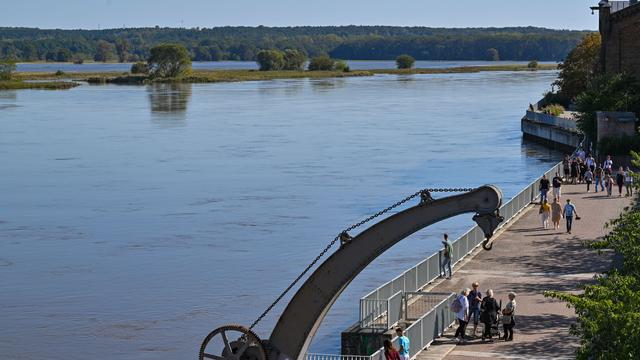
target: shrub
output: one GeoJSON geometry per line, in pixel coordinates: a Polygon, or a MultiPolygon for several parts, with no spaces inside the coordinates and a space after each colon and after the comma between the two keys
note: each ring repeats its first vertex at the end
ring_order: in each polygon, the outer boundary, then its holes
{"type": "Polygon", "coordinates": [[[334,69],[335,71],[350,72],[350,68],[346,61],[341,60],[337,60],[336,62],[335,60],[334,69]]]}
{"type": "Polygon", "coordinates": [[[65,72],[61,70],[57,70],[54,74],[56,76],[61,76],[65,75],[65,72]]]}
{"type": "Polygon", "coordinates": [[[565,109],[562,105],[556,104],[550,104],[541,109],[542,113],[549,114],[555,116],[559,116],[563,114],[565,110],[565,109]]]}
{"type": "Polygon", "coordinates": [[[398,69],[409,69],[413,67],[415,62],[415,60],[412,56],[404,54],[403,55],[399,55],[396,59],[396,64],[398,69]]]}
{"type": "Polygon", "coordinates": [[[326,55],[321,55],[323,56],[318,56],[311,59],[308,66],[308,71],[332,71],[335,66],[335,61],[326,55]]]}
{"type": "Polygon", "coordinates": [[[486,50],[486,60],[491,61],[499,61],[500,59],[499,51],[497,49],[493,48],[490,48],[486,50]]]}
{"type": "Polygon", "coordinates": [[[149,70],[148,64],[144,62],[137,62],[131,65],[131,73],[134,74],[148,74],[149,70]]]}
{"type": "Polygon", "coordinates": [[[306,55],[302,52],[298,50],[290,49],[286,49],[284,52],[284,70],[291,70],[302,71],[304,67],[304,64],[306,60],[306,55]]]}
{"type": "Polygon", "coordinates": [[[15,62],[11,61],[0,61],[0,80],[9,80],[13,77],[12,76],[16,69],[16,65],[15,62]]]}
{"type": "Polygon", "coordinates": [[[534,70],[538,68],[538,64],[539,65],[537,60],[533,60],[529,62],[527,66],[528,68],[534,70]]]}
{"type": "Polygon", "coordinates": [[[260,71],[270,71],[281,70],[285,68],[286,64],[285,57],[284,53],[278,50],[260,50],[256,56],[256,62],[258,63],[260,71]]]}
{"type": "Polygon", "coordinates": [[[545,104],[559,104],[565,107],[568,107],[570,103],[570,99],[568,97],[561,93],[555,93],[550,91],[543,94],[543,99],[542,103],[545,104]]]}
{"type": "Polygon", "coordinates": [[[184,46],[179,44],[161,44],[150,49],[150,56],[148,60],[149,73],[154,77],[171,78],[185,75],[191,71],[191,61],[188,52],[184,46]]]}

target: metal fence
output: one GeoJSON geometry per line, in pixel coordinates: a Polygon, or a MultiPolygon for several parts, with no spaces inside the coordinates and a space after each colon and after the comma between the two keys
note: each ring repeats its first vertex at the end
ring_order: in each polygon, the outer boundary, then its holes
{"type": "Polygon", "coordinates": [[[371,360],[371,356],[348,355],[323,354],[306,353],[306,360],[371,360]]]}
{"type": "Polygon", "coordinates": [[[361,328],[389,329],[395,325],[402,317],[402,308],[403,292],[399,291],[387,299],[360,299],[360,315],[359,324],[361,328]]]}
{"type": "Polygon", "coordinates": [[[576,132],[578,131],[576,121],[575,119],[570,119],[540,112],[532,111],[526,111],[526,116],[524,117],[528,120],[544,124],[559,127],[568,130],[576,132]]]}

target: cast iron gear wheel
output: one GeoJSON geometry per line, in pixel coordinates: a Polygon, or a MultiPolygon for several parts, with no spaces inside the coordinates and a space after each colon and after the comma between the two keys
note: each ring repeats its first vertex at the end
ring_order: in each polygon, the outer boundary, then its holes
{"type": "Polygon", "coordinates": [[[259,337],[251,330],[241,325],[230,324],[218,328],[214,330],[205,337],[200,348],[199,355],[199,360],[209,359],[218,360],[267,360],[266,352],[259,337]],[[220,336],[224,345],[223,349],[220,351],[220,355],[215,355],[210,352],[205,352],[207,346],[216,336],[220,336]],[[228,333],[236,333],[229,337],[228,333]],[[236,339],[230,342],[229,338],[236,339]]]}

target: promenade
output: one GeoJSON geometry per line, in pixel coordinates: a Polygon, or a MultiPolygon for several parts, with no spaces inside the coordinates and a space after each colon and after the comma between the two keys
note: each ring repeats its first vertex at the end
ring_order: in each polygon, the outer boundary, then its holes
{"type": "MultiPolygon", "coordinates": [[[[493,289],[497,300],[506,304],[508,291],[517,292],[516,326],[514,330],[514,341],[506,342],[497,340],[493,343],[482,343],[480,339],[482,325],[478,325],[478,338],[457,346],[452,339],[456,326],[449,330],[446,334],[416,356],[417,360],[445,359],[449,360],[490,358],[497,359],[572,359],[574,351],[578,344],[578,339],[569,335],[569,327],[576,319],[574,310],[566,307],[565,303],[544,297],[543,292],[548,290],[579,291],[579,285],[592,280],[594,275],[609,268],[612,261],[612,253],[600,254],[583,246],[581,242],[600,238],[606,234],[605,223],[616,218],[631,202],[630,198],[607,197],[601,193],[585,192],[586,185],[565,185],[563,189],[562,205],[568,197],[575,204],[581,220],[575,221],[571,236],[565,233],[565,223],[562,219],[560,230],[543,229],[536,204],[527,210],[510,226],[496,237],[492,251],[481,250],[460,265],[456,266],[452,280],[443,280],[425,290],[439,292],[453,291],[457,293],[477,280],[483,295],[488,288],[493,289]]],[[[467,334],[471,335],[473,328],[472,322],[467,328],[467,334]]]]}

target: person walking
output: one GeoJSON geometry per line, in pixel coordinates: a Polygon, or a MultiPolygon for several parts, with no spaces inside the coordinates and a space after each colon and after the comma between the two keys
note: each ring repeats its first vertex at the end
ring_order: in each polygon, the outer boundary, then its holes
{"type": "Polygon", "coordinates": [[[516,295],[513,291],[508,294],[509,301],[506,305],[502,312],[502,320],[504,332],[504,341],[513,341],[513,329],[515,326],[515,320],[516,300],[515,302],[516,295]]]}
{"type": "Polygon", "coordinates": [[[398,350],[394,347],[392,343],[389,339],[385,339],[383,343],[384,351],[385,356],[386,360],[401,360],[400,357],[398,350]]]}
{"type": "Polygon", "coordinates": [[[589,192],[590,191],[590,187],[592,183],[593,179],[593,173],[591,169],[589,168],[588,167],[584,174],[584,178],[585,182],[587,185],[587,192],[589,192]]]}
{"type": "Polygon", "coordinates": [[[541,203],[547,200],[547,194],[549,190],[550,187],[550,183],[545,174],[543,174],[539,184],[539,188],[541,200],[541,203]]]}
{"type": "Polygon", "coordinates": [[[557,172],[556,175],[552,180],[553,192],[554,199],[556,197],[559,201],[561,197],[561,193],[562,179],[557,172]]]}
{"type": "Polygon", "coordinates": [[[573,184],[575,185],[577,181],[579,170],[579,166],[578,161],[575,157],[571,162],[571,184],[573,184]]]}
{"type": "Polygon", "coordinates": [[[607,196],[612,196],[612,191],[614,182],[613,177],[605,172],[604,182],[604,186],[605,186],[607,192],[607,196]]]}
{"type": "Polygon", "coordinates": [[[595,191],[597,194],[598,190],[598,185],[600,185],[601,190],[604,191],[603,178],[603,171],[602,167],[598,166],[594,172],[595,178],[595,191]]]}
{"type": "Polygon", "coordinates": [[[603,169],[605,174],[612,175],[612,172],[613,162],[610,155],[607,155],[606,159],[603,164],[603,169]]]}
{"type": "Polygon", "coordinates": [[[499,309],[499,305],[494,297],[493,289],[488,289],[486,293],[487,294],[483,299],[481,303],[481,320],[484,326],[483,327],[482,341],[484,342],[486,338],[490,339],[490,342],[493,342],[491,331],[492,326],[497,323],[497,317],[499,309]]]}
{"type": "Polygon", "coordinates": [[[458,321],[459,325],[455,333],[454,338],[458,340],[458,343],[466,342],[465,335],[466,327],[468,323],[469,319],[469,303],[467,297],[470,293],[470,289],[466,288],[457,296],[455,301],[459,302],[459,311],[456,312],[456,317],[458,321]]]}
{"type": "Polygon", "coordinates": [[[479,321],[481,309],[482,295],[481,291],[479,289],[479,283],[475,281],[472,285],[472,289],[469,294],[467,298],[468,298],[470,310],[469,320],[473,319],[473,325],[474,323],[473,332],[473,338],[475,336],[479,321]]]}
{"type": "Polygon", "coordinates": [[[551,207],[548,203],[546,199],[545,199],[540,206],[539,213],[541,215],[542,225],[544,229],[548,229],[549,218],[551,214],[551,207]]]}
{"type": "Polygon", "coordinates": [[[574,216],[575,214],[576,219],[579,218],[574,204],[572,204],[570,199],[567,199],[563,211],[563,216],[566,220],[566,225],[567,233],[571,235],[572,225],[574,216]]]}
{"type": "Polygon", "coordinates": [[[404,336],[403,329],[399,327],[397,328],[396,329],[396,334],[398,337],[399,348],[398,351],[400,358],[400,360],[409,360],[410,341],[408,337],[404,336]]]}
{"type": "Polygon", "coordinates": [[[444,238],[442,242],[443,243],[442,258],[441,272],[443,277],[450,279],[452,276],[452,258],[453,248],[451,243],[448,239],[448,234],[445,233],[443,236],[444,238]],[[446,276],[446,272],[447,268],[449,271],[449,277],[446,276]]]}
{"type": "Polygon", "coordinates": [[[563,160],[563,172],[564,180],[567,181],[569,180],[570,176],[570,159],[569,155],[565,155],[564,159],[563,160]]]}
{"type": "Polygon", "coordinates": [[[595,160],[591,154],[590,153],[586,160],[586,164],[592,172],[595,170],[596,166],[595,167],[596,163],[595,160]]]}
{"type": "Polygon", "coordinates": [[[562,215],[562,207],[559,202],[557,198],[554,198],[554,202],[551,204],[552,216],[552,220],[554,227],[555,230],[558,230],[560,227],[560,222],[562,215]]]}
{"type": "Polygon", "coordinates": [[[625,181],[624,170],[622,166],[620,166],[616,175],[616,179],[615,181],[619,191],[619,197],[622,197],[622,191],[624,184],[625,181]]]}
{"type": "Polygon", "coordinates": [[[625,180],[626,196],[633,196],[633,172],[629,170],[631,169],[627,166],[624,174],[625,180]]]}

